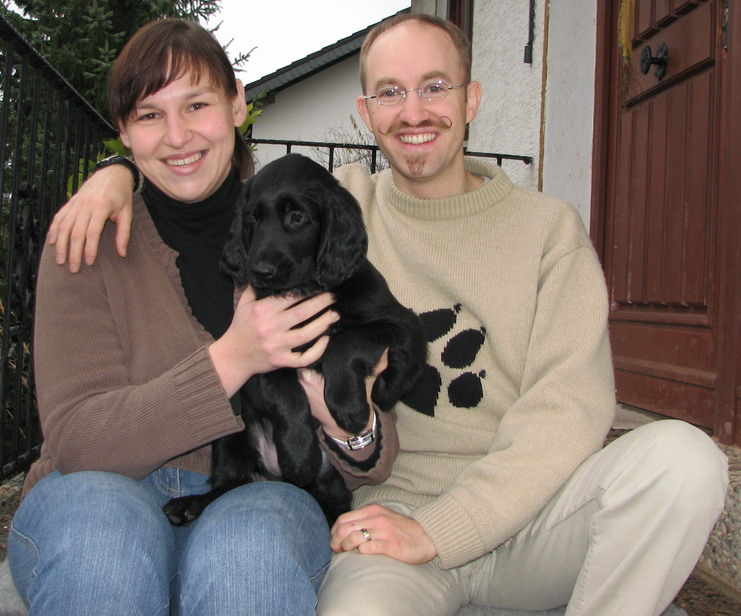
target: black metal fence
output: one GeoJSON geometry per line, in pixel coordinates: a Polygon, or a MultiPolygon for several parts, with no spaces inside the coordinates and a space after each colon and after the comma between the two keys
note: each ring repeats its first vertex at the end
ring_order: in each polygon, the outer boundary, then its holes
{"type": "Polygon", "coordinates": [[[87,174],[98,153],[102,151],[102,140],[116,136],[113,128],[32,48],[23,40],[17,31],[0,15],[0,340],[2,355],[0,370],[0,480],[23,469],[35,458],[41,438],[34,394],[31,354],[35,280],[38,258],[52,215],[87,174]]]}
{"type": "MultiPolygon", "coordinates": [[[[385,160],[377,145],[373,144],[354,144],[323,142],[312,142],[289,140],[261,139],[250,139],[246,140],[252,145],[257,146],[261,145],[278,146],[285,149],[286,154],[291,153],[294,148],[301,148],[308,149],[318,154],[320,160],[331,172],[338,165],[337,156],[339,152],[347,153],[351,151],[350,157],[346,156],[341,159],[338,164],[345,164],[349,162],[362,162],[374,173],[385,165],[385,160]]],[[[465,155],[470,156],[494,159],[500,167],[504,160],[520,161],[525,164],[532,164],[533,160],[532,156],[495,153],[474,152],[466,150],[465,155]]]]}

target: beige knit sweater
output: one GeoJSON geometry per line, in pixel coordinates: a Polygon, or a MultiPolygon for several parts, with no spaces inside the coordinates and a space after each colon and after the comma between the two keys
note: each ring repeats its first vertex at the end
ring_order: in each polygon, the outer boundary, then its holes
{"type": "Polygon", "coordinates": [[[414,507],[413,517],[419,521],[437,548],[440,567],[457,567],[494,549],[530,521],[582,461],[601,447],[615,412],[613,376],[607,329],[608,307],[603,272],[576,210],[562,201],[514,186],[498,166],[468,159],[467,170],[489,179],[479,190],[450,198],[428,201],[407,196],[394,186],[390,170],[372,178],[358,165],[347,165],[336,172],[341,182],[360,200],[370,238],[370,259],[386,277],[400,301],[422,315],[431,340],[428,373],[413,395],[397,406],[400,450],[389,479],[380,485],[359,487],[355,492],[356,507],[370,502],[401,502],[414,507]]]}

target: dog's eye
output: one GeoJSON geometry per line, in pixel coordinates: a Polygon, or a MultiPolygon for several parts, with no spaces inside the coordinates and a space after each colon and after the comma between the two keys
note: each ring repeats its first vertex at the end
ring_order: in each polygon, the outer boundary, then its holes
{"type": "Polygon", "coordinates": [[[252,224],[256,223],[256,219],[255,215],[251,213],[252,214],[248,214],[245,218],[245,222],[252,224]]]}
{"type": "Polygon", "coordinates": [[[298,225],[304,222],[307,219],[303,213],[297,211],[289,212],[289,221],[291,224],[298,225]]]}

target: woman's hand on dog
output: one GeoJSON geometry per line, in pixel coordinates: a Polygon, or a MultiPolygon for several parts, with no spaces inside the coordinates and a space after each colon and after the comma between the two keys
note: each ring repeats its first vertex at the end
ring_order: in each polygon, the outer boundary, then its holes
{"type": "Polygon", "coordinates": [[[318,360],[326,348],[329,336],[321,335],[339,318],[336,312],[329,310],[312,319],[316,315],[332,305],[334,298],[327,292],[296,304],[296,298],[271,296],[257,301],[251,288],[244,291],[238,303],[230,326],[223,336],[210,345],[209,350],[214,365],[228,396],[233,396],[250,377],[280,368],[303,368],[318,360]],[[311,342],[317,340],[306,351],[299,352],[293,350],[311,342]],[[305,325],[296,327],[307,321],[305,325]]]}
{"type": "Polygon", "coordinates": [[[363,554],[382,554],[409,564],[421,564],[432,560],[437,554],[434,544],[419,523],[414,519],[377,504],[371,504],[341,515],[331,529],[331,548],[337,553],[356,549],[363,554]]]}
{"type": "MultiPolygon", "coordinates": [[[[324,379],[322,375],[309,368],[305,368],[298,371],[300,383],[304,389],[308,399],[312,416],[320,423],[325,434],[331,437],[347,441],[353,435],[340,428],[326,405],[324,395],[324,379]]],[[[388,367],[388,349],[386,349],[381,356],[373,371],[372,375],[366,378],[366,395],[370,411],[368,421],[364,430],[371,430],[374,418],[373,413],[374,406],[371,395],[376,378],[388,367]]],[[[356,460],[365,460],[375,451],[375,443],[362,449],[344,453],[356,460]]]]}
{"type": "Polygon", "coordinates": [[[79,189],[77,193],[57,212],[50,226],[47,238],[50,244],[55,246],[56,262],[61,265],[68,261],[69,270],[74,273],[78,272],[84,255],[85,263],[92,264],[97,256],[99,241],[106,222],[110,220],[116,224],[116,233],[115,244],[119,255],[125,258],[129,241],[133,210],[133,178],[131,172],[123,165],[111,165],[93,174],[79,189]]]}

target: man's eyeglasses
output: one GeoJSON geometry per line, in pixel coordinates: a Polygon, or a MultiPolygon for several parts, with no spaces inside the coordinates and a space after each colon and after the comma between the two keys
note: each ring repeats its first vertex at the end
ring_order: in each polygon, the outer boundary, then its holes
{"type": "Polygon", "coordinates": [[[390,86],[384,87],[378,90],[375,95],[364,95],[363,99],[376,99],[377,104],[388,106],[397,104],[406,98],[407,93],[416,91],[419,96],[424,99],[431,102],[443,100],[448,94],[449,90],[461,88],[467,86],[470,82],[457,85],[450,85],[442,81],[436,81],[425,85],[420,88],[413,88],[405,89],[398,86],[390,86]]]}

